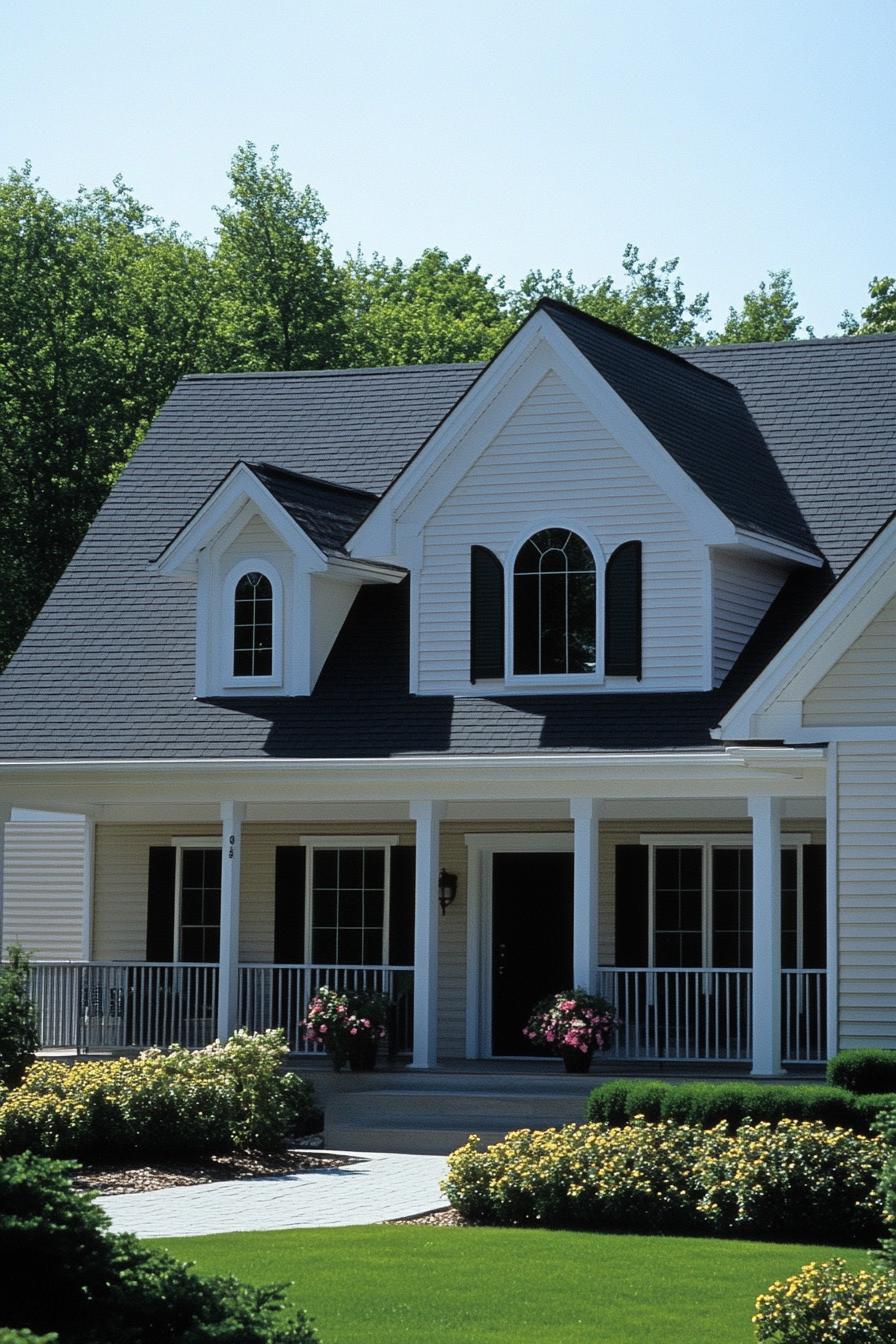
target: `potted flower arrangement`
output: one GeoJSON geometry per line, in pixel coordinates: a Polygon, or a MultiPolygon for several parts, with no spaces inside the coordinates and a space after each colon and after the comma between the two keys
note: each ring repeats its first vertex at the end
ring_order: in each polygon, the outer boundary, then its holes
{"type": "Polygon", "coordinates": [[[334,1068],[339,1071],[347,1061],[352,1070],[369,1070],[375,1067],[378,1042],[385,1034],[387,999],[383,994],[365,989],[339,991],[322,984],[310,1000],[305,1020],[301,1023],[306,1040],[323,1045],[331,1057],[334,1068]]]}
{"type": "Polygon", "coordinates": [[[548,996],[539,1001],[533,1009],[523,1033],[532,1042],[546,1046],[563,1057],[566,1072],[585,1072],[589,1070],[594,1052],[609,1048],[613,1031],[618,1024],[613,1007],[603,999],[577,988],[548,996]]]}

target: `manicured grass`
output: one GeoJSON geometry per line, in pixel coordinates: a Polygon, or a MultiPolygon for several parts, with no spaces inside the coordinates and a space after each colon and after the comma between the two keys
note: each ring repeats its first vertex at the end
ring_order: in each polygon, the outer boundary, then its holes
{"type": "Polygon", "coordinates": [[[666,1237],[644,1237],[535,1230],[476,1228],[436,1228],[404,1225],[223,1235],[161,1241],[177,1257],[194,1261],[203,1272],[230,1273],[253,1283],[293,1280],[290,1297],[315,1319],[323,1344],[518,1344],[525,1340],[555,1344],[751,1344],[754,1298],[774,1280],[796,1272],[804,1263],[841,1254],[853,1268],[867,1265],[867,1252],[826,1247],[666,1237]]]}

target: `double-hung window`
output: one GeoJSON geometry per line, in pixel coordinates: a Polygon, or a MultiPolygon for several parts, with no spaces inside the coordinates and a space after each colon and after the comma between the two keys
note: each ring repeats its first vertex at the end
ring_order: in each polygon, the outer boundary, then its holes
{"type": "Polygon", "coordinates": [[[310,960],[317,965],[385,965],[389,955],[389,902],[391,846],[396,842],[396,837],[329,838],[318,837],[303,840],[309,848],[310,861],[307,866],[306,945],[310,950],[310,960]]]}

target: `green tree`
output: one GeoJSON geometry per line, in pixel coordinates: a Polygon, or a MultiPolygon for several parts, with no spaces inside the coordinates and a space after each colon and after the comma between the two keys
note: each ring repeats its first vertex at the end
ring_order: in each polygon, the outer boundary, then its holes
{"type": "Polygon", "coordinates": [[[722,332],[710,334],[710,341],[720,343],[773,342],[795,340],[804,321],[798,312],[798,304],[789,270],[769,271],[768,281],[762,280],[757,287],[745,295],[741,309],[730,308],[728,318],[722,332]]]}
{"type": "Polygon", "coordinates": [[[343,294],[340,271],[334,263],[324,226],[327,214],[316,192],[309,186],[297,191],[288,172],[279,165],[276,145],[267,164],[260,159],[255,146],[249,141],[237,150],[230,165],[230,205],[218,210],[218,242],[213,264],[215,287],[215,321],[220,340],[223,367],[244,371],[333,367],[342,361],[345,331],[343,294]]]}
{"type": "Polygon", "coordinates": [[[0,592],[0,665],[15,648],[105,497],[109,485],[180,374],[212,361],[207,258],[205,249],[151,215],[118,178],[111,189],[81,191],[73,202],[57,202],[43,189],[27,167],[0,180],[0,558],[5,579],[0,592]]]}
{"type": "Polygon", "coordinates": [[[481,272],[468,255],[452,260],[444,250],[429,248],[407,268],[399,258],[391,263],[375,252],[368,260],[359,250],[344,266],[348,333],[346,363],[363,366],[474,361],[490,358],[513,331],[514,323],[505,311],[501,280],[492,286],[490,276],[481,272]]]}
{"type": "Polygon", "coordinates": [[[29,959],[20,945],[11,945],[7,951],[5,964],[0,967],[0,1086],[7,1088],[16,1087],[21,1081],[27,1067],[33,1062],[40,1043],[37,1027],[35,1006],[29,994],[29,959]]]}
{"type": "Polygon", "coordinates": [[[892,332],[896,331],[896,278],[889,276],[879,277],[875,276],[869,284],[869,301],[861,311],[861,320],[857,319],[850,311],[845,311],[839,325],[841,331],[848,335],[860,335],[892,332]]]}
{"type": "Polygon", "coordinates": [[[508,310],[515,322],[522,321],[541,298],[547,297],[561,300],[656,344],[669,347],[695,345],[701,338],[701,324],[709,319],[709,297],[705,292],[688,299],[682,279],[677,273],[680,258],[674,257],[660,263],[657,258],[642,260],[637,245],[630,243],[625,246],[622,263],[625,280],[619,285],[610,274],[589,285],[578,283],[572,273],[530,271],[509,298],[508,310]]]}

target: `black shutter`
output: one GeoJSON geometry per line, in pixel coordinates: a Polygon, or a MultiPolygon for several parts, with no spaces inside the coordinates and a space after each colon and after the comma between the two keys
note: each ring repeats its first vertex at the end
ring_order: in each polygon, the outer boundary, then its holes
{"type": "Polygon", "coordinates": [[[389,959],[391,965],[414,965],[415,893],[415,846],[395,846],[391,848],[390,867],[389,959]]]}
{"type": "Polygon", "coordinates": [[[470,678],[472,683],[484,678],[504,678],[504,581],[503,566],[497,556],[485,547],[477,545],[471,548],[471,573],[470,678]]]}
{"type": "Polygon", "coordinates": [[[640,679],[642,672],[642,547],[640,541],[630,541],[618,547],[608,561],[605,578],[605,674],[609,676],[633,676],[640,679]]]}
{"type": "Polygon", "coordinates": [[[640,845],[617,845],[615,849],[615,906],[616,918],[615,941],[615,965],[625,967],[646,967],[648,963],[648,878],[649,847],[640,845]]]}
{"type": "Polygon", "coordinates": [[[804,919],[803,964],[806,969],[823,969],[826,965],[826,846],[821,843],[803,846],[803,911],[804,919]]]}
{"type": "Polygon", "coordinates": [[[172,962],[174,958],[174,937],[176,849],[173,845],[149,847],[146,935],[146,960],[150,962],[172,962]]]}
{"type": "Polygon", "coordinates": [[[306,852],[303,846],[277,846],[275,858],[274,930],[274,962],[290,964],[305,962],[305,874],[306,852]]]}

